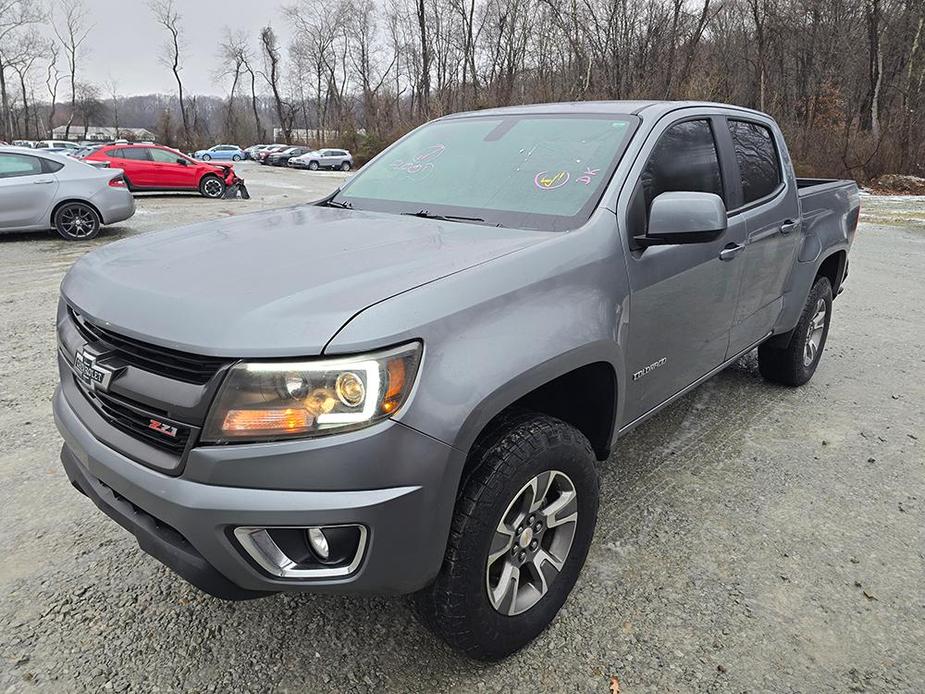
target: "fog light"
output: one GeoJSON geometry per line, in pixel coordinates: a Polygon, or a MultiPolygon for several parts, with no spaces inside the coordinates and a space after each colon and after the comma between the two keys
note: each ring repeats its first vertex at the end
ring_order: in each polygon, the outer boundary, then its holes
{"type": "Polygon", "coordinates": [[[308,529],[308,536],[311,548],[317,554],[320,559],[325,560],[329,559],[330,551],[328,542],[324,532],[319,528],[313,527],[308,529]]]}

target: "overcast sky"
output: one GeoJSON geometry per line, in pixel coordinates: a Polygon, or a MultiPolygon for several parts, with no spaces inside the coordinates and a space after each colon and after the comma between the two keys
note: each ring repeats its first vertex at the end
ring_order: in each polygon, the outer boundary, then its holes
{"type": "MultiPolygon", "coordinates": [[[[86,54],[78,66],[78,78],[101,85],[112,77],[118,82],[120,91],[124,95],[175,92],[176,85],[171,72],[158,61],[167,32],[155,23],[145,0],[85,0],[94,28],[86,44],[86,54]]],[[[282,42],[289,40],[279,8],[283,4],[264,0],[176,0],[181,13],[186,45],[183,72],[184,88],[191,93],[220,95],[225,93],[225,86],[214,82],[213,75],[219,64],[217,53],[225,26],[247,31],[256,52],[259,28],[269,23],[277,30],[282,42]]]]}

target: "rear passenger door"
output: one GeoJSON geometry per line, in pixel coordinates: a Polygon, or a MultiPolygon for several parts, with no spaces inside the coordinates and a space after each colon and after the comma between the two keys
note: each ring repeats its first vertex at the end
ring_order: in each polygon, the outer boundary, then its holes
{"type": "Polygon", "coordinates": [[[629,195],[621,223],[627,245],[627,270],[630,286],[628,333],[624,355],[628,373],[623,424],[629,424],[719,366],[725,359],[742,267],[737,256],[722,260],[720,254],[728,246],[738,246],[737,239],[744,238],[744,226],[731,221],[728,230],[713,240],[700,243],[640,246],[632,238],[645,235],[652,200],[662,192],[711,192],[727,200],[728,158],[719,147],[716,131],[726,125],[720,116],[674,117],[655,126],[627,180],[636,182],[629,195]]]}
{"type": "Polygon", "coordinates": [[[801,223],[797,188],[792,178],[792,169],[784,164],[782,139],[771,123],[758,117],[730,115],[726,118],[726,130],[735,159],[736,175],[733,180],[735,207],[729,213],[731,219],[740,219],[745,223],[746,233],[741,284],[730,338],[729,355],[734,355],[765,337],[771,330],[781,310],[784,290],[794,263],[801,237],[800,227],[801,223]]]}

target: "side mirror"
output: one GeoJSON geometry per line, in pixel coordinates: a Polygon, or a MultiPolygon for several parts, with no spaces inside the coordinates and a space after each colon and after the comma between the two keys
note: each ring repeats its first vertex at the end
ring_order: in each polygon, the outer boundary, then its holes
{"type": "Polygon", "coordinates": [[[176,160],[176,163],[181,165],[186,166],[188,165],[188,161],[186,159],[178,157],[176,160]]]}
{"type": "Polygon", "coordinates": [[[706,242],[715,239],[727,229],[728,221],[725,206],[722,199],[717,194],[701,192],[668,192],[657,195],[652,202],[649,214],[648,230],[645,236],[635,238],[642,245],[661,245],[706,242]]]}

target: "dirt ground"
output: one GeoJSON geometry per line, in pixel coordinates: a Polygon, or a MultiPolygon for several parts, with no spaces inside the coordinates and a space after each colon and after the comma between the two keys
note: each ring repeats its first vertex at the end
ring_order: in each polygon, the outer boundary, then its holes
{"type": "Polygon", "coordinates": [[[623,439],[603,469],[601,516],[586,568],[559,619],[533,645],[503,663],[485,666],[461,659],[416,624],[404,600],[285,594],[247,603],[224,603],[201,594],[138,549],[133,539],[70,487],[57,459],[60,446],[49,403],[56,383],[54,317],[59,281],[76,258],[95,247],[138,232],[314,199],[337,186],[341,176],[243,167],[253,200],[212,202],[194,196],[156,195],[140,198],[137,215],[88,244],[70,244],[48,234],[0,236],[0,691],[435,692],[609,692],[611,677],[618,677],[623,692],[729,692],[922,691],[925,686],[925,353],[925,198],[866,197],[846,291],[836,302],[827,349],[813,382],[798,390],[771,386],[760,379],[752,353],[623,439]]]}

